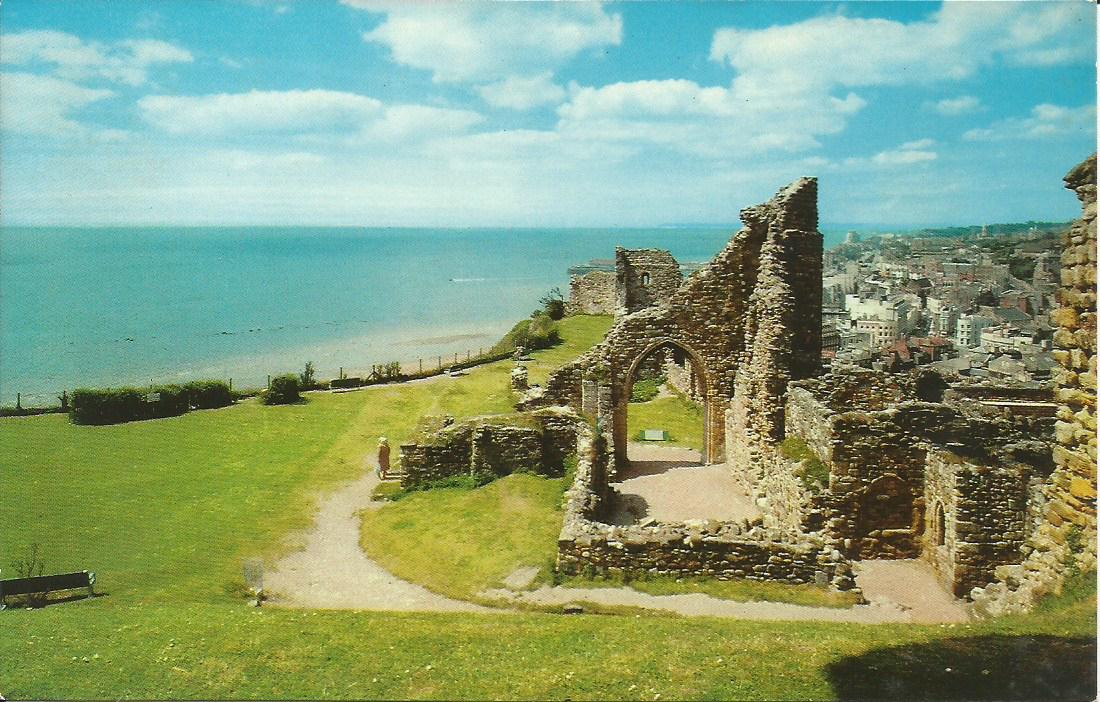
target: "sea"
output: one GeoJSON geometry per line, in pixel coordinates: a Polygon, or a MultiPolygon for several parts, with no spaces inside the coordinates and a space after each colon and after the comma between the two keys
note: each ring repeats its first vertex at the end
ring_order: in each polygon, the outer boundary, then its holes
{"type": "MultiPolygon", "coordinates": [[[[13,405],[18,393],[23,406],[56,404],[59,393],[78,387],[136,385],[210,378],[232,380],[236,388],[264,386],[268,375],[301,371],[311,361],[320,379],[368,372],[372,365],[400,360],[407,367],[429,367],[490,348],[512,325],[540,306],[540,298],[556,287],[568,296],[568,268],[595,259],[613,259],[615,246],[667,248],[681,262],[707,262],[725,245],[737,226],[638,229],[443,229],[287,227],[121,228],[0,227],[0,404],[13,405]]],[[[844,229],[824,229],[826,248],[842,241],[844,229]]]]}

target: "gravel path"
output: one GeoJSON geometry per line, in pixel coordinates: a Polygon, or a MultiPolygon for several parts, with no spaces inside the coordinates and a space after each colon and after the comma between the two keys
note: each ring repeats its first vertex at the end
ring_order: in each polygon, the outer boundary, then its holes
{"type": "Polygon", "coordinates": [[[969,615],[964,602],[953,597],[939,581],[929,564],[920,560],[876,560],[858,562],[854,568],[858,585],[863,589],[864,595],[870,602],[893,603],[909,612],[910,620],[917,623],[957,623],[969,621],[969,615]]]}
{"type": "Polygon", "coordinates": [[[314,527],[305,537],[305,548],[282,559],[273,571],[265,574],[265,588],[272,596],[272,604],[290,607],[402,611],[465,611],[470,612],[501,611],[465,602],[450,599],[396,577],[368,558],[359,545],[361,521],[358,514],[363,508],[378,508],[380,503],[371,502],[371,493],[380,480],[369,465],[366,475],[341,488],[324,499],[320,506],[314,527]]]}
{"type": "Polygon", "coordinates": [[[909,612],[889,603],[875,603],[844,608],[813,607],[783,603],[763,602],[738,602],[716,598],[700,593],[669,595],[653,595],[636,591],[627,587],[605,588],[577,588],[544,586],[534,591],[516,592],[501,589],[486,591],[485,595],[499,599],[503,602],[520,602],[545,606],[562,606],[572,603],[590,603],[608,606],[627,606],[666,611],[686,616],[705,616],[753,620],[815,621],[870,624],[911,622],[909,612]]]}

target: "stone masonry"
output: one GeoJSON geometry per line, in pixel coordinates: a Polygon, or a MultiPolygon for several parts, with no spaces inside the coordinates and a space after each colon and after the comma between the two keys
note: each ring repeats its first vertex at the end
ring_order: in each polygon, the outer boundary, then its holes
{"type": "Polygon", "coordinates": [[[655,249],[637,249],[633,250],[616,247],[616,274],[617,314],[628,314],[660,303],[678,290],[684,280],[678,263],[667,250],[655,249]]]}
{"type": "Polygon", "coordinates": [[[548,475],[562,475],[564,468],[565,457],[575,451],[578,417],[573,413],[547,408],[530,414],[480,417],[457,423],[451,417],[425,418],[417,440],[400,445],[400,461],[403,472],[402,487],[413,487],[451,476],[487,474],[501,476],[520,471],[530,471],[548,475]]]}
{"type": "Polygon", "coordinates": [[[616,273],[609,271],[600,271],[596,270],[580,275],[570,275],[570,295],[566,305],[566,313],[570,315],[582,314],[601,315],[607,315],[614,314],[618,303],[616,284],[616,273]]]}
{"type": "Polygon", "coordinates": [[[997,569],[998,581],[970,592],[976,614],[987,615],[1024,611],[1045,594],[1059,591],[1067,572],[1095,569],[1097,546],[1096,498],[1097,494],[1096,355],[1096,207],[1097,167],[1095,154],[1069,172],[1065,178],[1066,187],[1076,193],[1084,212],[1064,236],[1059,301],[1061,306],[1051,317],[1058,327],[1054,336],[1055,358],[1062,367],[1056,378],[1057,419],[1053,457],[1055,469],[1042,488],[1044,514],[1027,539],[1022,563],[997,569]]]}
{"type": "MultiPolygon", "coordinates": [[[[786,369],[771,382],[761,380],[758,386],[776,400],[783,397],[787,378],[805,378],[816,372],[820,361],[821,236],[817,229],[817,180],[805,177],[780,190],[770,202],[741,211],[744,226],[712,261],[700,269],[655,305],[620,316],[604,341],[575,361],[558,370],[549,378],[539,403],[568,405],[579,411],[594,404],[585,401],[585,387],[595,396],[607,390],[610,396],[610,413],[601,419],[611,427],[616,456],[625,461],[627,437],[627,406],[638,366],[649,356],[670,348],[682,353],[692,368],[704,406],[704,462],[720,462],[725,454],[726,414],[734,394],[735,377],[739,364],[756,360],[757,373],[769,373],[770,363],[765,357],[769,343],[789,343],[793,349],[780,360],[786,369]],[[771,318],[769,299],[785,310],[780,318],[771,318]],[[763,282],[759,283],[762,255],[765,259],[763,282]],[[753,343],[760,351],[745,353],[753,343]],[[749,305],[755,289],[757,303],[749,305]]],[[[619,249],[617,258],[624,258],[625,303],[630,301],[631,280],[641,287],[642,273],[650,273],[648,288],[674,281],[679,269],[666,252],[647,251],[643,257],[619,249]],[[645,268],[662,262],[667,270],[667,279],[655,269],[645,268]]]]}

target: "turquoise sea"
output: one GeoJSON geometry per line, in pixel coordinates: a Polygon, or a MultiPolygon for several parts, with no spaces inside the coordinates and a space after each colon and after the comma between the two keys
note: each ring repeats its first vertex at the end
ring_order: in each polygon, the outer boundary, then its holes
{"type": "MultiPolygon", "coordinates": [[[[390,360],[434,365],[437,357],[490,347],[512,324],[538,307],[538,299],[556,285],[568,294],[568,267],[596,258],[613,258],[614,246],[667,248],[681,261],[707,261],[721,248],[737,227],[728,228],[670,228],[639,230],[519,229],[216,228],[3,228],[0,232],[0,402],[12,405],[20,392],[24,405],[53,404],[61,391],[79,386],[176,382],[199,378],[232,378],[235,387],[262,386],[268,374],[299,370],[312,360],[321,379],[335,376],[341,366],[353,374],[390,360]]],[[[844,233],[826,231],[826,246],[839,242],[844,233]]]]}

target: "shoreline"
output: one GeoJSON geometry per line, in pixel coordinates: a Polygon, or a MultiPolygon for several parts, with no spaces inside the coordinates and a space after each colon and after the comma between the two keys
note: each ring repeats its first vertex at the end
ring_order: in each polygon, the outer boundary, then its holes
{"type": "Polygon", "coordinates": [[[210,361],[192,361],[172,369],[142,370],[124,375],[113,371],[89,374],[78,380],[56,382],[56,389],[51,388],[54,381],[0,378],[0,407],[15,407],[18,393],[23,408],[53,407],[59,404],[58,395],[79,387],[140,387],[150,384],[174,384],[206,379],[232,381],[234,389],[263,389],[267,377],[289,372],[300,373],[308,360],[313,362],[318,380],[338,378],[341,368],[348,377],[366,377],[373,365],[398,361],[407,373],[425,371],[460,363],[477,357],[479,349],[487,353],[518,320],[503,321],[499,320],[446,327],[396,328],[340,339],[330,339],[292,348],[237,354],[210,361]],[[383,346],[371,341],[387,334],[395,339],[383,346]]]}

